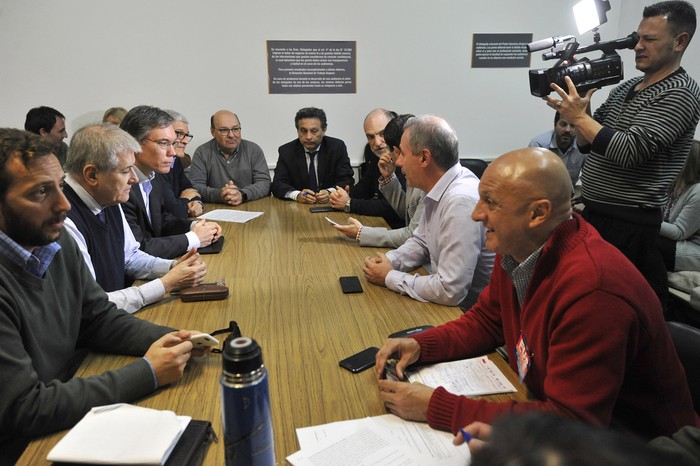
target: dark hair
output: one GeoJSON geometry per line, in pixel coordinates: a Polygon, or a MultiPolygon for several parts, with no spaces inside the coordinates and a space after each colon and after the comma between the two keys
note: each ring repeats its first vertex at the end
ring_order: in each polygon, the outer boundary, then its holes
{"type": "Polygon", "coordinates": [[[647,18],[659,16],[666,17],[668,23],[674,35],[684,32],[688,33],[692,40],[696,27],[696,14],[693,5],[688,2],[679,0],[661,2],[645,7],[643,11],[643,18],[647,18]]]}
{"type": "Polygon", "coordinates": [[[120,123],[119,127],[133,136],[139,142],[143,142],[153,128],[162,128],[173,124],[174,120],[167,112],[157,107],[143,105],[135,107],[128,111],[120,123]]]}
{"type": "Polygon", "coordinates": [[[400,145],[401,138],[404,132],[404,128],[406,121],[415,116],[411,114],[403,114],[394,117],[387,124],[384,130],[384,140],[390,150],[400,145]]]}
{"type": "Polygon", "coordinates": [[[427,148],[437,166],[444,170],[448,170],[459,161],[458,140],[456,133],[452,127],[444,120],[431,115],[421,115],[409,119],[404,126],[404,131],[411,129],[408,139],[408,146],[415,155],[427,148]]]}
{"type": "Polygon", "coordinates": [[[36,134],[40,134],[40,130],[43,129],[47,132],[51,131],[56,123],[56,117],[61,118],[65,120],[65,116],[54,108],[43,106],[33,108],[27,113],[24,126],[25,130],[36,134]]]}
{"type": "Polygon", "coordinates": [[[7,163],[12,157],[19,156],[26,168],[29,164],[29,162],[35,158],[53,154],[55,149],[53,145],[45,139],[35,134],[18,129],[6,128],[0,128],[0,199],[4,200],[8,187],[12,184],[12,180],[7,171],[7,163]]]}
{"type": "Polygon", "coordinates": [[[298,130],[299,125],[298,124],[299,120],[307,118],[316,118],[320,120],[322,130],[326,131],[327,125],[327,121],[325,112],[321,109],[313,107],[308,107],[300,109],[296,114],[295,117],[295,126],[298,130]]]}
{"type": "Polygon", "coordinates": [[[605,429],[548,413],[538,411],[525,414],[500,417],[494,424],[490,440],[472,455],[472,466],[491,466],[500,465],[521,466],[544,466],[554,464],[565,466],[621,466],[625,465],[654,466],[662,464],[688,465],[680,455],[674,455],[652,448],[633,436],[619,432],[605,429]]]}

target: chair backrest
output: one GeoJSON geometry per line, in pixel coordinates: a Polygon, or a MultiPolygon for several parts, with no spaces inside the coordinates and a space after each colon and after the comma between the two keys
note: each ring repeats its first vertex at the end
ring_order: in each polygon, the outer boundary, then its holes
{"type": "Polygon", "coordinates": [[[700,329],[678,322],[668,321],[667,326],[680,360],[684,368],[696,412],[700,413],[700,329]]]}
{"type": "Polygon", "coordinates": [[[470,170],[480,179],[488,165],[488,163],[481,159],[467,158],[463,158],[465,159],[460,159],[460,164],[464,167],[468,168],[470,170]]]}

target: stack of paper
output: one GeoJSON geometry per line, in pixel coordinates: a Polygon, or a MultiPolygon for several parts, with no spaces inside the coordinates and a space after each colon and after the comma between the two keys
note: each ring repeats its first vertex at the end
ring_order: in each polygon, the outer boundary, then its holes
{"type": "Polygon", "coordinates": [[[465,443],[457,447],[452,444],[453,437],[450,433],[433,430],[427,424],[405,421],[394,415],[387,415],[347,421],[343,421],[317,426],[297,429],[297,436],[302,449],[286,458],[293,466],[325,466],[331,464],[335,466],[411,466],[463,466],[469,463],[471,458],[468,447],[465,443]]]}
{"type": "Polygon", "coordinates": [[[473,396],[513,392],[517,391],[504,375],[488,357],[483,356],[475,358],[435,364],[421,367],[414,371],[406,371],[406,376],[410,382],[418,382],[433,388],[441,386],[451,393],[466,396],[473,396]]]}
{"type": "Polygon", "coordinates": [[[163,465],[191,419],[186,416],[176,416],[172,411],[161,411],[124,404],[117,404],[93,408],[49,453],[46,460],[53,461],[78,463],[163,465]]]}
{"type": "Polygon", "coordinates": [[[245,223],[264,214],[261,212],[253,212],[236,210],[226,209],[217,209],[197,217],[200,219],[205,219],[215,221],[219,221],[239,223],[245,223]]]}

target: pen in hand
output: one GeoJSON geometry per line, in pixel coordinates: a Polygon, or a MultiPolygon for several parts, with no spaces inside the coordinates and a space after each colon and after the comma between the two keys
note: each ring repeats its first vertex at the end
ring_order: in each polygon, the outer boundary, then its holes
{"type": "Polygon", "coordinates": [[[465,429],[460,428],[459,431],[462,435],[465,443],[469,443],[469,441],[473,439],[473,436],[464,430],[465,429]]]}

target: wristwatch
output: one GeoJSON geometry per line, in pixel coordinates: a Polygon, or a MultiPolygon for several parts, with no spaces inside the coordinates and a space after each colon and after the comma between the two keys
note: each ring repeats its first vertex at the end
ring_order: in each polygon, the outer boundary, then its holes
{"type": "Polygon", "coordinates": [[[350,207],[351,199],[348,199],[348,200],[344,206],[343,209],[346,213],[349,213],[350,211],[350,207]]]}
{"type": "Polygon", "coordinates": [[[248,201],[248,197],[247,193],[241,191],[242,202],[246,202],[248,201]]]}

